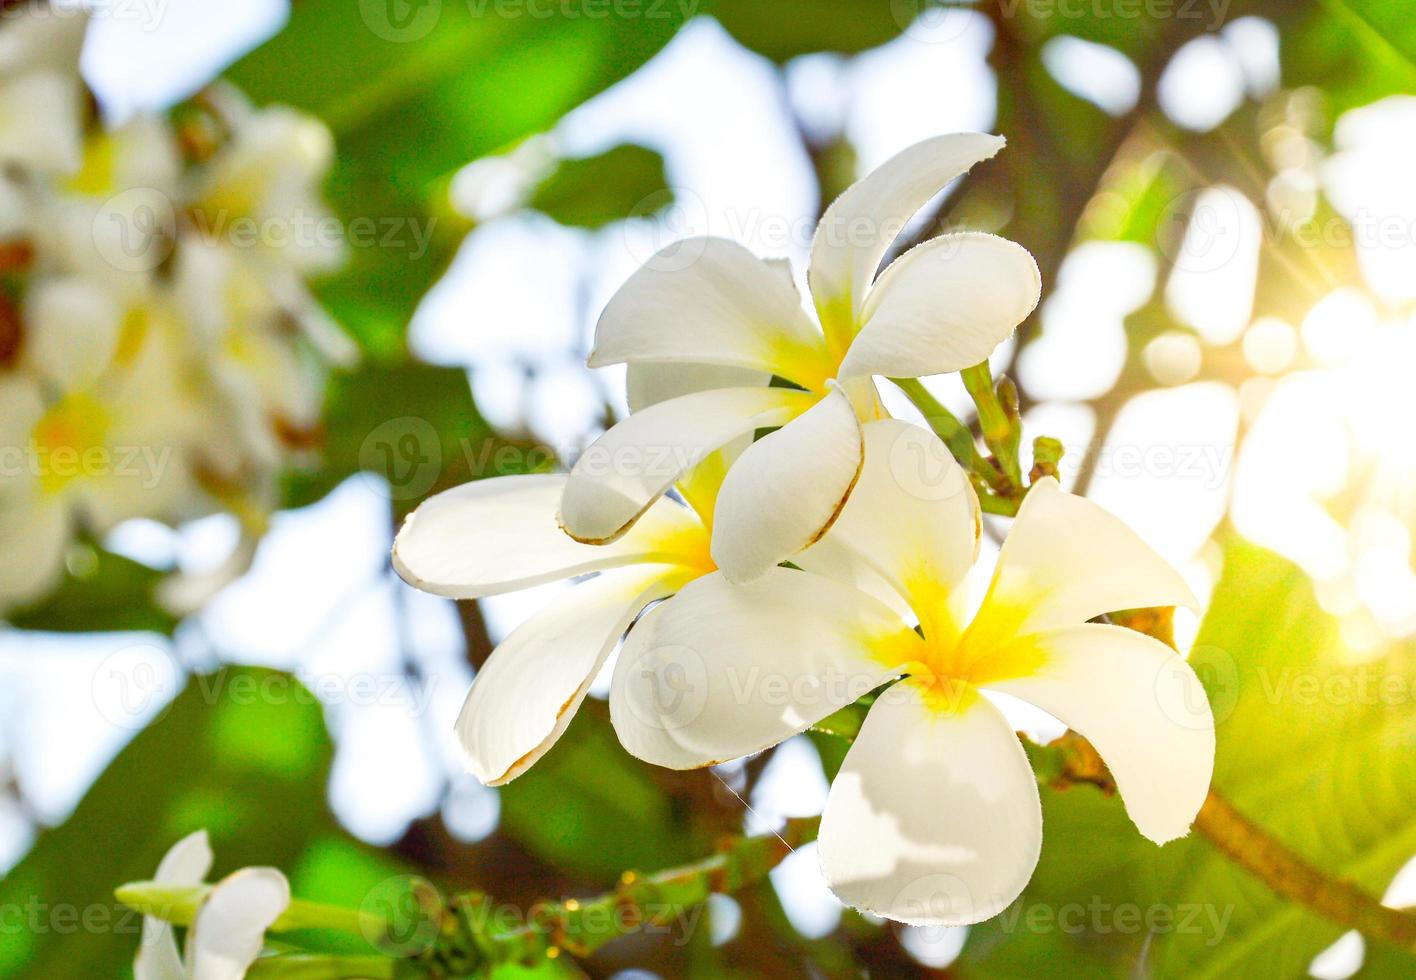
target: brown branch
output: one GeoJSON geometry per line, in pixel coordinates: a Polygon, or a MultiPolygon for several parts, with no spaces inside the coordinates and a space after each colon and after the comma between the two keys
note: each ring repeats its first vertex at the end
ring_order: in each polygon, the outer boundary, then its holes
{"type": "MultiPolygon", "coordinates": [[[[1223,855],[1264,883],[1276,895],[1301,906],[1330,921],[1416,953],[1416,916],[1381,905],[1377,900],[1349,882],[1333,878],[1303,859],[1234,807],[1223,795],[1212,786],[1195,820],[1195,826],[1223,855]]],[[[1091,785],[1110,795],[1116,791],[1115,782],[1095,748],[1080,736],[1070,732],[1055,744],[1063,753],[1063,770],[1054,785],[1091,785]]]]}

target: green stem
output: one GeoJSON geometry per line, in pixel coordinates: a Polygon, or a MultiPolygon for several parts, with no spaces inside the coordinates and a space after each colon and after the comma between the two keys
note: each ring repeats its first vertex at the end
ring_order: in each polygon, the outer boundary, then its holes
{"type": "MultiPolygon", "coordinates": [[[[533,907],[528,925],[490,939],[488,952],[502,961],[560,955],[562,950],[578,957],[588,956],[612,940],[652,926],[668,926],[681,921],[687,911],[705,902],[712,894],[733,892],[757,883],[797,847],[816,839],[820,819],[790,820],[781,834],[739,838],[726,843],[719,854],[699,862],[646,876],[626,871],[617,889],[596,898],[543,903],[533,907]]],[[[453,900],[474,923],[476,910],[485,898],[475,894],[453,900]]]]}
{"type": "Polygon", "coordinates": [[[354,956],[293,954],[260,958],[247,970],[247,980],[393,980],[397,975],[398,964],[395,960],[378,956],[354,956]]]}
{"type": "MultiPolygon", "coordinates": [[[[205,884],[185,886],[178,886],[147,881],[126,884],[116,889],[115,896],[121,903],[141,913],[184,927],[192,925],[197,913],[213,886],[205,884]]],[[[317,929],[329,929],[372,939],[383,934],[388,924],[382,918],[364,913],[358,910],[294,899],[287,910],[278,918],[269,931],[275,933],[317,929]]]]}
{"type": "Polygon", "coordinates": [[[1019,458],[1019,447],[1021,436],[1016,390],[1007,379],[1003,379],[995,387],[988,362],[984,361],[961,372],[962,379],[977,408],[982,435],[1012,489],[1020,496],[1023,486],[1019,458]]]}
{"type": "Polygon", "coordinates": [[[1016,514],[1018,503],[1013,494],[1013,489],[1002,471],[991,461],[978,453],[971,430],[930,393],[918,379],[892,378],[891,380],[921,412],[930,428],[945,444],[968,473],[985,511],[1010,516],[1016,514]]]}

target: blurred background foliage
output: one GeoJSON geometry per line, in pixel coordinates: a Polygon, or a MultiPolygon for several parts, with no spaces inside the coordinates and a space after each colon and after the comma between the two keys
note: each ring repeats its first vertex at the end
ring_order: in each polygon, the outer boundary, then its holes
{"type": "MultiPolygon", "coordinates": [[[[269,13],[265,39],[221,72],[258,103],[289,103],[323,118],[339,151],[327,195],[348,228],[363,218],[388,235],[317,286],[320,298],[363,349],[361,364],[334,376],[318,444],[285,478],[285,505],[250,574],[199,615],[179,622],[154,599],[162,575],[225,540],[220,523],[171,532],[142,526],[76,547],[63,588],[39,606],[15,612],[3,640],[0,835],[3,976],[124,976],[138,937],[109,896],[116,883],[147,877],[170,842],[200,826],[211,830],[220,871],[263,863],[289,870],[298,895],[351,904],[408,890],[414,875],[516,904],[605,890],[627,869],[655,869],[707,855],[722,835],[771,829],[786,815],[817,813],[844,746],[820,733],[712,774],[651,771],[617,748],[603,701],[590,699],[567,738],[532,772],[496,791],[461,776],[448,731],[468,679],[498,638],[540,601],[452,605],[407,591],[385,567],[390,529],[423,497],[472,478],[553,467],[622,408],[622,380],[578,372],[598,306],[637,263],[676,235],[710,230],[801,261],[808,239],[752,224],[775,216],[804,227],[854,176],[917,137],[954,128],[1001,131],[1010,147],[935,203],[914,233],[959,225],[998,231],[1032,249],[1044,273],[1044,304],[993,366],[1019,379],[1028,428],[1064,438],[1066,480],[1124,515],[1213,598],[1205,622],[1178,624],[1220,721],[1216,784],[1245,812],[1320,869],[1400,904],[1416,902],[1407,862],[1416,852],[1416,781],[1411,526],[1411,327],[1416,110],[1395,97],[1416,90],[1416,25],[1402,5],[1376,0],[932,4],[926,0],[651,0],[628,6],[514,6],[300,0],[269,13]],[[1373,259],[1359,234],[1360,209],[1404,219],[1405,246],[1373,259]],[[738,199],[702,176],[712,168],[759,174],[756,199],[738,199]],[[1349,695],[1364,676],[1397,682],[1386,696],[1349,695]],[[105,926],[77,925],[64,910],[109,909],[105,926]],[[351,697],[354,676],[394,694],[351,697]],[[1389,118],[1342,116],[1378,104],[1389,118]]],[[[1017,906],[970,930],[905,929],[841,911],[817,881],[809,847],[788,860],[765,886],[710,905],[707,929],[615,941],[582,966],[547,963],[546,975],[697,976],[1223,977],[1410,976],[1413,962],[1279,899],[1197,835],[1158,850],[1135,835],[1118,800],[1088,788],[1046,788],[1043,863],[1017,906]]],[[[934,390],[962,415],[969,405],[952,378],[934,390]]]]}

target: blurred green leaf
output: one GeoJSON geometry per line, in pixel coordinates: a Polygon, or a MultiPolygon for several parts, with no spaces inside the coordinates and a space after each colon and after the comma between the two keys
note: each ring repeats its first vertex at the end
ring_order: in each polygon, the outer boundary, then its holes
{"type": "Polygon", "coordinates": [[[606,720],[590,710],[581,710],[561,740],[535,767],[500,790],[502,831],[544,860],[560,868],[612,882],[625,869],[654,870],[701,858],[675,818],[668,800],[645,769],[623,750],[606,720]]]}
{"type": "Polygon", "coordinates": [[[916,15],[930,7],[933,0],[772,0],[712,0],[705,12],[710,13],[743,45],[776,61],[783,62],[800,55],[821,51],[851,54],[881,45],[893,39],[912,23],[916,15]]]}
{"type": "Polygon", "coordinates": [[[377,233],[362,247],[355,245],[349,267],[320,287],[321,298],[372,354],[395,358],[403,351],[403,333],[417,301],[443,271],[466,226],[448,208],[445,183],[457,169],[478,157],[550,128],[566,112],[630,73],[668,43],[683,19],[677,4],[646,3],[632,16],[567,14],[555,8],[495,1],[404,3],[399,0],[304,0],[293,5],[290,22],[281,33],[237,63],[227,74],[258,102],[287,103],[321,116],[335,132],[340,155],[329,189],[336,210],[347,222],[372,221],[377,233]]]}
{"type": "Polygon", "coordinates": [[[1304,12],[1281,35],[1284,82],[1290,86],[1315,85],[1323,88],[1334,118],[1343,111],[1394,94],[1409,94],[1416,86],[1416,23],[1405,6],[1381,0],[1323,0],[1298,8],[1304,12]]]}
{"type": "Polygon", "coordinates": [[[163,577],[163,573],[119,555],[86,545],[79,545],[76,552],[82,559],[72,563],[73,570],[53,593],[37,604],[8,614],[6,619],[17,628],[61,632],[99,632],[140,631],[170,634],[178,621],[156,602],[155,589],[163,577]]]}
{"type": "Polygon", "coordinates": [[[491,431],[475,407],[465,371],[410,362],[399,365],[365,363],[354,371],[335,375],[326,394],[325,434],[318,465],[293,471],[287,477],[285,506],[303,506],[316,501],[348,477],[360,471],[382,478],[397,512],[407,512],[428,494],[506,465],[506,454],[495,452],[491,431]]]}
{"type": "Polygon", "coordinates": [[[595,228],[633,216],[648,216],[673,201],[667,184],[663,159],[657,152],[635,144],[624,144],[592,157],[562,160],[555,169],[534,191],[527,205],[564,225],[595,228]]]}
{"type": "Polygon", "coordinates": [[[181,837],[206,827],[217,859],[213,879],[245,865],[291,866],[313,838],[335,832],[324,798],[332,752],[319,703],[291,676],[267,670],[230,667],[210,676],[194,677],[157,722],[138,734],[99,778],[67,822],[42,834],[31,853],[0,883],[0,909],[15,910],[24,922],[15,932],[8,917],[0,953],[0,977],[124,977],[138,947],[140,918],[117,905],[112,893],[117,884],[151,878],[164,852],[181,837]]]}

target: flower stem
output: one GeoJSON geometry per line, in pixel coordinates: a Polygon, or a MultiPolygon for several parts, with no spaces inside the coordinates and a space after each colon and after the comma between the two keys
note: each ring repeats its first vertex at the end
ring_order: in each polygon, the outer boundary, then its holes
{"type": "Polygon", "coordinates": [[[891,380],[921,412],[932,431],[939,436],[968,474],[979,497],[981,506],[986,512],[1008,516],[1016,515],[1020,497],[994,461],[980,454],[975,446],[972,431],[930,393],[918,379],[899,378],[891,380]]]}
{"type": "Polygon", "coordinates": [[[246,973],[247,980],[393,980],[397,975],[398,961],[380,956],[350,956],[307,954],[295,954],[263,957],[255,962],[246,973]]]}
{"type": "MultiPolygon", "coordinates": [[[[533,907],[528,925],[490,938],[490,952],[501,961],[560,955],[562,950],[578,957],[588,956],[615,938],[655,926],[666,927],[682,921],[686,912],[706,901],[712,894],[733,892],[759,882],[797,847],[815,840],[820,819],[789,820],[782,833],[731,839],[716,856],[696,863],[645,876],[627,871],[616,890],[591,899],[541,903],[533,907]]],[[[476,894],[457,897],[453,903],[464,912],[464,921],[475,921],[475,908],[485,897],[476,894]]]]}
{"type": "MultiPolygon", "coordinates": [[[[146,881],[126,884],[115,890],[115,897],[123,904],[141,913],[184,927],[192,925],[198,910],[213,886],[205,884],[178,886],[146,881]]],[[[295,899],[268,931],[276,933],[315,929],[328,929],[366,937],[378,937],[388,925],[383,919],[352,909],[295,899]]]]}
{"type": "Polygon", "coordinates": [[[984,361],[961,372],[962,379],[978,410],[979,422],[983,437],[1013,491],[1020,495],[1023,487],[1019,456],[1021,433],[1017,392],[1011,381],[1004,378],[995,386],[988,362],[984,361]]]}

